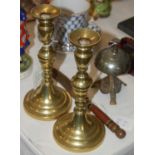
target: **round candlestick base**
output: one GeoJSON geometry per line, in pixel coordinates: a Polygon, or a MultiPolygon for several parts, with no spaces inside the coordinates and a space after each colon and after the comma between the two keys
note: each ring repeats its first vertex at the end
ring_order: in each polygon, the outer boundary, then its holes
{"type": "Polygon", "coordinates": [[[69,113],[58,119],[59,120],[55,123],[53,131],[54,137],[57,143],[65,149],[69,151],[76,152],[85,152],[93,150],[101,144],[105,135],[105,128],[102,124],[100,120],[98,120],[95,116],[88,114],[87,114],[83,117],[84,116],[80,116],[84,118],[85,119],[80,119],[79,122],[75,121],[75,114],[73,113],[69,113]]]}
{"type": "Polygon", "coordinates": [[[44,85],[43,87],[39,86],[36,90],[32,90],[28,92],[24,99],[24,107],[26,112],[33,117],[40,120],[50,120],[55,119],[67,112],[68,112],[71,106],[71,98],[69,94],[64,90],[62,88],[56,87],[53,93],[51,87],[47,87],[44,85]]]}

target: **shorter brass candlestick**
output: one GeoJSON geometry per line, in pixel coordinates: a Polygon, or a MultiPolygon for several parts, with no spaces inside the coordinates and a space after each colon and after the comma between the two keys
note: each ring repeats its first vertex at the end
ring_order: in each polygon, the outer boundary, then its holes
{"type": "Polygon", "coordinates": [[[49,120],[54,119],[60,116],[68,111],[71,105],[71,99],[68,93],[61,88],[57,87],[58,86],[53,85],[52,74],[52,65],[54,61],[54,57],[55,53],[52,48],[51,43],[52,34],[54,30],[54,27],[52,23],[53,19],[59,15],[61,11],[57,8],[53,6],[45,4],[42,4],[32,9],[32,14],[35,18],[39,20],[39,24],[38,27],[40,40],[42,41],[43,45],[39,52],[38,57],[43,69],[43,78],[42,82],[39,87],[35,90],[30,90],[25,97],[24,102],[24,107],[26,111],[29,114],[34,117],[38,119],[45,120],[49,120]]]}
{"type": "Polygon", "coordinates": [[[69,37],[72,44],[78,48],[75,52],[75,60],[77,64],[78,71],[76,75],[72,78],[72,83],[73,91],[75,95],[75,102],[76,106],[73,113],[70,113],[63,116],[59,119],[57,121],[54,126],[54,131],[53,129],[54,136],[58,144],[62,146],[64,148],[70,151],[81,152],[90,151],[96,148],[102,141],[104,137],[105,133],[105,128],[101,122],[101,121],[96,118],[95,116],[88,113],[87,108],[86,106],[88,101],[87,98],[87,92],[92,82],[92,80],[87,73],[88,64],[92,56],[92,50],[91,52],[92,47],[96,45],[99,42],[100,38],[100,34],[89,29],[84,28],[82,29],[78,29],[72,32],[69,37]]]}

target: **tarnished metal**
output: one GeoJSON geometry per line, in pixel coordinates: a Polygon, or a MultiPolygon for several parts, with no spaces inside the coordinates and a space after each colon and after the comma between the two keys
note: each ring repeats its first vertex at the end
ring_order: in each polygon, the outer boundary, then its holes
{"type": "Polygon", "coordinates": [[[131,58],[128,53],[124,51],[115,44],[108,48],[101,50],[97,56],[96,57],[95,61],[95,65],[100,71],[105,73],[108,74],[108,77],[100,80],[100,82],[99,81],[95,83],[93,87],[95,87],[98,85],[98,87],[104,93],[110,93],[110,99],[111,97],[110,104],[114,105],[115,103],[116,105],[116,93],[120,92],[122,81],[115,77],[121,74],[127,73],[130,68],[131,64],[131,58]],[[99,82],[102,86],[99,86],[99,82]],[[105,86],[107,87],[104,87],[105,86]]]}
{"type": "Polygon", "coordinates": [[[130,68],[131,62],[129,54],[125,52],[120,48],[117,47],[117,45],[114,45],[110,47],[100,51],[95,60],[95,65],[100,71],[105,73],[108,74],[116,76],[124,73],[127,73],[130,68]]]}

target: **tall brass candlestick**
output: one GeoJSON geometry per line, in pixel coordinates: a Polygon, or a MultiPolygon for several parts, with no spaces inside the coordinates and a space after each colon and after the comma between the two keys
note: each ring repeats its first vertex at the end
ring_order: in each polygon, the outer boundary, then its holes
{"type": "Polygon", "coordinates": [[[39,20],[38,28],[39,32],[39,37],[41,41],[43,44],[43,46],[40,50],[38,56],[40,62],[42,66],[43,72],[43,78],[42,82],[39,87],[35,90],[34,89],[29,91],[25,97],[24,102],[24,107],[26,111],[29,114],[34,117],[38,119],[45,120],[49,120],[54,119],[65,113],[69,110],[71,104],[71,99],[68,93],[62,89],[54,85],[53,84],[52,76],[52,72],[51,68],[54,61],[54,57],[55,53],[51,45],[51,40],[54,29],[54,27],[52,23],[53,19],[59,15],[61,11],[57,8],[53,6],[45,4],[42,4],[32,9],[32,14],[35,18],[39,20]]]}
{"type": "Polygon", "coordinates": [[[66,149],[70,151],[81,152],[90,151],[96,148],[102,141],[104,137],[105,133],[105,128],[101,122],[95,116],[88,113],[86,105],[88,100],[87,99],[87,92],[92,82],[92,80],[87,73],[88,64],[92,56],[92,53],[91,48],[96,45],[99,41],[100,39],[100,35],[96,32],[93,31],[89,29],[84,28],[82,29],[78,29],[74,31],[70,34],[70,39],[71,43],[77,47],[77,50],[75,52],[75,60],[77,64],[78,71],[76,75],[72,78],[72,85],[75,96],[75,102],[76,106],[73,113],[70,113],[63,116],[59,119],[57,121],[54,126],[54,131],[53,129],[54,136],[58,144],[59,144],[66,149]]]}

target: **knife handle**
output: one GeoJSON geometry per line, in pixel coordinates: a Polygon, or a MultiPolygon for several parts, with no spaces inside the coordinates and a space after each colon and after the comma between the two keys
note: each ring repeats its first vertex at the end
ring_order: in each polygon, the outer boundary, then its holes
{"type": "Polygon", "coordinates": [[[121,139],[125,137],[126,135],[126,134],[125,130],[121,129],[119,125],[116,123],[107,115],[99,108],[95,105],[93,104],[89,104],[88,107],[88,109],[94,113],[98,119],[99,119],[113,132],[114,132],[117,137],[121,139]]]}

